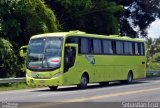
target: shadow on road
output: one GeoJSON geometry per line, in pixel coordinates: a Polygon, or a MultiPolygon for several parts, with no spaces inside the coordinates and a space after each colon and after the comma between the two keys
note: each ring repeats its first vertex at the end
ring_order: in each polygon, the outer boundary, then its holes
{"type": "Polygon", "coordinates": [[[97,83],[95,84],[88,85],[87,89],[80,89],[75,86],[68,86],[70,87],[66,86],[67,87],[63,86],[63,88],[60,86],[61,87],[56,90],[52,91],[48,88],[49,89],[37,90],[31,91],[34,92],[42,92],[46,91],[51,92],[57,92],[72,91],[77,91],[82,90],[80,91],[84,90],[93,89],[106,88],[115,87],[122,86],[135,85],[140,84],[149,83],[151,82],[141,81],[134,81],[133,83],[129,84],[127,84],[121,83],[117,81],[118,82],[110,82],[110,84],[105,86],[102,86],[97,83]]]}

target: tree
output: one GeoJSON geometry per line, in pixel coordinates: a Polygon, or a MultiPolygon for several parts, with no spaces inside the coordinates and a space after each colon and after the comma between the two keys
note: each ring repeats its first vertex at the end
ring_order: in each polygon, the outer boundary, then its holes
{"type": "Polygon", "coordinates": [[[153,59],[155,62],[159,62],[160,64],[160,53],[156,53],[153,55],[153,59]]]}
{"type": "Polygon", "coordinates": [[[10,42],[4,39],[5,38],[0,38],[0,78],[4,78],[14,76],[16,71],[18,70],[17,63],[17,58],[13,50],[13,47],[10,42]]]}
{"type": "Polygon", "coordinates": [[[116,4],[113,0],[97,0],[99,1],[93,0],[45,0],[45,3],[49,5],[52,9],[53,10],[55,10],[56,15],[61,25],[63,31],[76,30],[80,30],[85,31],[89,33],[106,34],[118,34],[119,32],[119,18],[118,13],[122,11],[122,7],[121,6],[116,4]]]}
{"type": "Polygon", "coordinates": [[[28,43],[30,36],[41,33],[52,32],[58,31],[58,23],[55,16],[53,11],[46,6],[43,1],[39,0],[1,0],[0,3],[0,46],[1,50],[0,55],[0,72],[1,76],[0,77],[9,77],[16,76],[16,77],[20,76],[20,77],[24,75],[23,70],[24,72],[24,58],[21,58],[18,52],[20,46],[28,44],[28,43]]]}
{"type": "Polygon", "coordinates": [[[121,35],[127,35],[133,37],[147,37],[147,29],[152,22],[155,21],[156,18],[160,18],[160,0],[116,0],[116,2],[124,6],[124,10],[122,14],[121,12],[121,24],[120,31],[121,35]]]}
{"type": "Polygon", "coordinates": [[[58,30],[58,24],[55,16],[53,11],[48,8],[41,0],[1,0],[0,5],[0,30],[1,36],[4,36],[4,38],[8,38],[13,41],[19,44],[19,45],[23,45],[28,44],[29,39],[32,35],[41,33],[50,32],[54,32],[58,30]]]}
{"type": "Polygon", "coordinates": [[[160,67],[160,52],[159,54],[160,50],[160,41],[159,43],[160,39],[160,38],[156,39],[148,38],[146,41],[146,47],[147,45],[146,49],[147,53],[146,52],[147,56],[147,65],[148,63],[147,68],[150,69],[159,69],[160,67]]]}

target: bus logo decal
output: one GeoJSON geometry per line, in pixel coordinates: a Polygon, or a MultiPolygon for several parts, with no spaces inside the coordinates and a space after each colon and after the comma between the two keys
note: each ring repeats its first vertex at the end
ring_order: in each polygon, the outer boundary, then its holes
{"type": "Polygon", "coordinates": [[[85,55],[86,60],[89,62],[91,62],[89,63],[94,65],[95,63],[95,59],[93,55],[85,55]]]}

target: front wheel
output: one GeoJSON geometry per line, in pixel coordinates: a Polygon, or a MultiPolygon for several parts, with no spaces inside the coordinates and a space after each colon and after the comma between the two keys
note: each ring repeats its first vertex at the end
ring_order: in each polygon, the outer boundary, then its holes
{"type": "Polygon", "coordinates": [[[57,90],[58,86],[49,86],[50,90],[52,91],[57,90]]]}
{"type": "Polygon", "coordinates": [[[77,85],[78,88],[83,89],[87,88],[87,85],[89,80],[86,74],[83,74],[81,78],[81,80],[80,84],[77,85]]]}

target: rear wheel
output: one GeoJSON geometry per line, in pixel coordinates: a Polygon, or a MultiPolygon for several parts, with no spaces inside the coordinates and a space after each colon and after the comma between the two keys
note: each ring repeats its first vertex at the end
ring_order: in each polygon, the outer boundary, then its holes
{"type": "Polygon", "coordinates": [[[77,85],[78,88],[83,89],[87,88],[87,83],[88,85],[89,80],[86,74],[83,74],[81,78],[81,80],[80,84],[77,85]]]}
{"type": "Polygon", "coordinates": [[[132,72],[129,72],[128,75],[127,80],[122,81],[120,82],[127,84],[125,83],[129,84],[133,82],[133,76],[132,72]]]}
{"type": "Polygon", "coordinates": [[[129,72],[127,80],[127,83],[132,83],[133,79],[133,74],[130,72],[129,72]]]}
{"type": "Polygon", "coordinates": [[[49,86],[50,90],[52,91],[57,90],[58,86],[49,86]]]}

